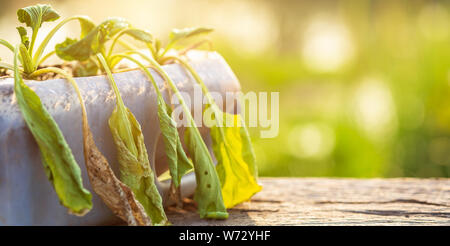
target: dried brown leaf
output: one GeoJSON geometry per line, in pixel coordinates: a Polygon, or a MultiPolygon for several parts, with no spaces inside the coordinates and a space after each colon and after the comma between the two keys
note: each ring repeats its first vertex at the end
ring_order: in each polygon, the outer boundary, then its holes
{"type": "Polygon", "coordinates": [[[83,128],[84,150],[85,162],[91,184],[94,190],[101,198],[104,202],[117,216],[126,221],[128,225],[142,226],[143,225],[151,225],[151,222],[143,207],[136,199],[131,189],[123,183],[115,176],[106,159],[101,153],[96,146],[85,115],[83,117],[83,128]]]}

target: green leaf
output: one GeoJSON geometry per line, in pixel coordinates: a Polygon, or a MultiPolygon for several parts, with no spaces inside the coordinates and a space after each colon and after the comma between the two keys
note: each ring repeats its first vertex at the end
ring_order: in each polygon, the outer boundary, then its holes
{"type": "MultiPolygon", "coordinates": [[[[92,40],[89,39],[89,40],[85,38],[79,41],[76,39],[66,38],[65,42],[60,43],[55,46],[55,51],[58,57],[62,59],[67,61],[71,61],[75,60],[84,61],[88,59],[92,54],[92,52],[89,45],[92,40]]],[[[93,36],[90,37],[93,38],[93,36]]]]}
{"type": "Polygon", "coordinates": [[[89,32],[84,34],[80,40],[67,38],[64,42],[56,45],[55,48],[56,54],[62,59],[68,61],[78,60],[79,61],[85,61],[91,56],[95,54],[104,50],[104,44],[115,35],[122,30],[127,28],[131,26],[127,20],[120,18],[109,18],[94,28],[89,32]]]}
{"type": "Polygon", "coordinates": [[[249,199],[263,188],[257,184],[257,171],[253,149],[249,135],[240,115],[229,114],[223,112],[215,106],[208,106],[213,111],[214,117],[222,120],[216,120],[216,124],[211,127],[210,132],[213,144],[213,149],[217,162],[216,168],[221,184],[223,198],[226,207],[230,208],[249,199]]]}
{"type": "Polygon", "coordinates": [[[31,27],[34,32],[40,28],[43,22],[48,22],[56,20],[61,16],[48,4],[38,4],[36,5],[30,6],[23,8],[19,9],[17,12],[18,19],[21,23],[25,23],[28,27],[31,27]]]}
{"type": "Polygon", "coordinates": [[[94,22],[87,16],[77,16],[76,18],[79,22],[81,31],[80,34],[80,38],[83,38],[89,34],[96,26],[94,22]]]}
{"type": "Polygon", "coordinates": [[[33,63],[37,63],[41,61],[41,56],[42,56],[45,49],[51,39],[60,28],[69,22],[74,20],[78,20],[81,29],[81,33],[80,37],[82,38],[84,37],[96,26],[90,18],[86,16],[73,16],[68,18],[67,18],[57,24],[46,36],[39,46],[33,57],[33,63]]]}
{"type": "Polygon", "coordinates": [[[23,68],[26,74],[29,74],[35,71],[35,69],[33,65],[32,60],[25,45],[21,44],[19,50],[23,68]]]}
{"type": "Polygon", "coordinates": [[[172,44],[181,40],[189,38],[203,34],[206,34],[212,32],[213,30],[212,28],[198,27],[196,28],[191,28],[177,29],[173,29],[170,34],[169,37],[169,43],[173,43],[172,44]]]}
{"type": "Polygon", "coordinates": [[[153,43],[153,36],[148,31],[135,28],[130,28],[123,31],[122,35],[128,35],[139,41],[141,41],[145,43],[153,43]]]}
{"type": "Polygon", "coordinates": [[[135,195],[137,200],[141,203],[154,225],[165,225],[169,224],[162,205],[162,199],[158,191],[154,182],[154,174],[150,166],[147,152],[140,124],[137,121],[134,116],[124,104],[119,91],[109,68],[103,56],[99,54],[97,56],[105,70],[116,96],[116,106],[109,120],[109,125],[117,151],[120,173],[120,179],[131,188],[135,195]]]}
{"type": "Polygon", "coordinates": [[[172,181],[176,188],[180,185],[182,176],[183,176],[192,170],[193,166],[192,163],[186,155],[182,146],[179,136],[177,128],[176,123],[171,117],[172,110],[166,103],[161,95],[158,95],[157,102],[158,100],[158,114],[160,127],[165,147],[166,154],[168,158],[168,163],[169,169],[172,179],[172,181]]]}
{"type": "Polygon", "coordinates": [[[198,211],[201,218],[225,219],[228,218],[222,195],[220,182],[215,169],[214,164],[208,150],[197,128],[195,127],[187,127],[185,133],[185,140],[191,157],[193,161],[197,185],[194,196],[194,200],[198,203],[198,211]]]}
{"type": "Polygon", "coordinates": [[[0,45],[2,45],[6,47],[13,52],[14,52],[14,46],[10,44],[10,43],[3,39],[0,39],[0,45]]]}
{"type": "Polygon", "coordinates": [[[102,44],[110,39],[118,33],[123,30],[131,27],[131,25],[126,19],[118,17],[112,17],[107,19],[98,26],[99,30],[99,42],[102,43],[102,44]]]}
{"type": "Polygon", "coordinates": [[[28,50],[30,42],[29,41],[29,37],[27,35],[27,30],[23,27],[19,27],[15,28],[18,30],[21,40],[21,43],[24,44],[24,45],[28,50]]]}
{"type": "Polygon", "coordinates": [[[15,48],[14,64],[15,68],[14,77],[15,81],[14,88],[16,99],[25,121],[39,147],[43,164],[48,178],[51,182],[57,194],[62,205],[68,208],[70,212],[79,215],[84,215],[92,208],[91,193],[83,187],[82,181],[81,172],[65,139],[57,124],[46,110],[37,94],[25,84],[20,76],[18,65],[19,51],[19,46],[15,48]]]}
{"type": "Polygon", "coordinates": [[[98,71],[98,64],[91,59],[87,59],[89,60],[77,62],[73,69],[73,75],[76,77],[82,77],[93,76],[97,75],[98,71]]]}
{"type": "Polygon", "coordinates": [[[142,132],[139,124],[132,113],[127,108],[127,115],[125,119],[119,112],[118,106],[116,107],[113,112],[109,120],[109,125],[114,141],[117,150],[117,154],[120,167],[120,178],[125,184],[131,188],[135,195],[137,200],[141,203],[154,225],[166,225],[169,223],[163,209],[161,197],[154,182],[154,174],[150,166],[142,132]],[[134,154],[126,145],[126,140],[121,136],[119,132],[122,124],[130,124],[133,138],[135,145],[137,148],[137,154],[134,154]]]}

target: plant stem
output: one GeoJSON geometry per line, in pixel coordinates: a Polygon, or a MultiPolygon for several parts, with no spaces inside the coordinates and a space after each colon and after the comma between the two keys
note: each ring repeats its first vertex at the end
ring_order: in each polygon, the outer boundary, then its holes
{"type": "Polygon", "coordinates": [[[30,74],[36,70],[36,68],[33,63],[26,47],[22,44],[19,45],[19,49],[22,65],[22,66],[24,69],[25,73],[29,75],[30,74]]]}
{"type": "MultiPolygon", "coordinates": [[[[117,57],[119,56],[112,55],[111,57],[107,58],[108,60],[108,64],[109,64],[111,69],[112,69],[119,63],[122,58],[123,57],[117,57]]],[[[135,52],[131,51],[127,51],[122,53],[120,54],[132,54],[135,52]]]]}
{"type": "Polygon", "coordinates": [[[117,42],[121,45],[125,47],[126,49],[133,50],[139,50],[138,48],[131,44],[127,42],[122,40],[118,40],[117,42]]]}
{"type": "Polygon", "coordinates": [[[193,49],[195,49],[199,47],[205,43],[207,43],[209,51],[212,51],[213,49],[213,45],[210,39],[205,39],[190,46],[179,52],[178,55],[181,56],[185,55],[187,52],[193,49]]]}
{"type": "Polygon", "coordinates": [[[171,42],[164,48],[164,49],[163,53],[160,55],[157,56],[159,57],[163,57],[166,53],[173,45],[175,43],[171,42]]]}
{"type": "Polygon", "coordinates": [[[146,44],[148,48],[151,52],[154,59],[157,59],[157,52],[155,48],[152,44],[146,44]]]}
{"type": "MultiPolygon", "coordinates": [[[[0,60],[0,68],[2,68],[14,71],[14,65],[8,63],[2,62],[0,60]]],[[[23,71],[22,72],[23,74],[23,71]]]]}
{"type": "Polygon", "coordinates": [[[208,88],[206,86],[203,81],[193,67],[187,62],[183,59],[179,57],[175,56],[167,56],[166,59],[169,60],[171,59],[177,61],[186,68],[187,68],[199,85],[201,86],[202,90],[206,97],[210,105],[214,105],[215,103],[214,99],[212,97],[209,92],[208,88]]]}
{"type": "MultiPolygon", "coordinates": [[[[43,52],[47,45],[50,40],[59,29],[68,22],[74,20],[82,19],[84,20],[88,20],[87,17],[83,16],[74,16],[65,19],[59,23],[49,32],[45,38],[41,43],[35,53],[33,57],[33,63],[35,64],[39,61],[41,57],[43,52]]],[[[33,46],[30,46],[30,51],[32,47],[33,46]]]]}
{"type": "Polygon", "coordinates": [[[120,108],[125,111],[125,110],[123,107],[124,104],[117,86],[115,82],[110,69],[103,55],[99,54],[97,54],[97,57],[100,63],[103,67],[109,80],[112,87],[116,96],[116,98],[118,102],[119,108],[120,108]]]}
{"type": "Polygon", "coordinates": [[[41,59],[39,61],[37,64],[37,66],[41,65],[43,62],[53,55],[56,54],[56,51],[54,50],[48,53],[41,59]]]}
{"type": "Polygon", "coordinates": [[[119,40],[120,37],[132,28],[127,28],[122,30],[117,34],[115,35],[109,48],[109,51],[106,57],[109,62],[110,58],[109,58],[112,54],[114,48],[118,40],[121,45],[126,46],[127,49],[133,49],[131,44],[122,40],[119,41],[119,40]]]}
{"type": "Polygon", "coordinates": [[[168,82],[169,85],[174,92],[178,99],[188,119],[189,126],[194,127],[195,127],[198,132],[198,130],[195,123],[190,110],[185,103],[184,99],[173,81],[168,75],[162,67],[153,59],[138,51],[133,51],[133,53],[140,55],[143,59],[147,60],[151,65],[155,67],[157,71],[159,71],[164,80],[168,82]]]}
{"type": "Polygon", "coordinates": [[[133,62],[140,67],[150,80],[150,81],[154,87],[158,95],[162,97],[162,95],[158,86],[153,76],[152,75],[144,65],[136,59],[128,55],[122,54],[117,54],[115,55],[114,55],[110,58],[119,57],[124,58],[129,60],[133,62]]]}
{"type": "Polygon", "coordinates": [[[29,77],[34,78],[42,74],[49,73],[54,73],[59,74],[69,81],[75,90],[79,101],[80,102],[83,118],[84,121],[87,117],[86,108],[85,109],[85,104],[78,86],[76,82],[72,76],[69,73],[62,69],[54,67],[46,67],[48,68],[43,68],[36,71],[29,75],[29,77]]]}
{"type": "MultiPolygon", "coordinates": [[[[128,123],[123,125],[126,129],[125,130],[127,139],[131,140],[134,139],[132,133],[131,127],[128,121],[128,111],[125,106],[117,86],[112,75],[112,73],[107,63],[107,62],[102,54],[97,54],[97,57],[99,61],[106,73],[109,81],[114,91],[116,97],[117,103],[116,103],[118,110],[122,117],[122,119],[127,119],[128,123]]],[[[138,152],[138,150],[135,144],[126,144],[127,146],[133,154],[135,156],[137,156],[138,152]]]]}
{"type": "Polygon", "coordinates": [[[183,59],[179,57],[173,56],[169,56],[166,58],[171,59],[172,59],[179,62],[186,68],[187,68],[199,85],[201,86],[203,93],[206,97],[208,101],[208,103],[212,109],[215,115],[214,119],[215,119],[217,126],[222,137],[222,140],[226,146],[231,147],[226,139],[224,130],[222,126],[226,126],[226,122],[224,123],[220,113],[221,111],[210,94],[205,84],[193,67],[186,61],[183,59]]]}
{"type": "MultiPolygon", "coordinates": [[[[0,68],[3,68],[8,70],[15,71],[14,65],[13,65],[6,63],[0,61],[0,68]]],[[[18,68],[18,71],[23,78],[25,75],[23,69],[18,68]]]]}
{"type": "Polygon", "coordinates": [[[13,45],[10,44],[10,43],[3,39],[0,39],[0,44],[6,47],[13,52],[14,52],[14,48],[13,45]]]}
{"type": "Polygon", "coordinates": [[[35,41],[37,36],[38,30],[39,29],[34,30],[33,28],[32,38],[31,39],[31,43],[28,50],[30,58],[32,55],[32,53],[35,41]]]}
{"type": "MultiPolygon", "coordinates": [[[[158,87],[157,86],[156,82],[151,74],[145,66],[140,62],[129,55],[131,53],[131,54],[135,52],[126,52],[127,53],[118,54],[111,56],[111,60],[114,60],[114,58],[125,58],[133,62],[143,69],[144,69],[144,72],[148,75],[151,80],[152,83],[156,90],[159,95],[161,94],[158,87]]],[[[170,105],[173,110],[173,106],[171,102],[172,96],[171,90],[168,90],[170,105]]],[[[155,69],[154,70],[162,77],[163,77],[162,73],[159,70],[155,69]]],[[[152,68],[154,68],[153,65],[152,68]]]]}

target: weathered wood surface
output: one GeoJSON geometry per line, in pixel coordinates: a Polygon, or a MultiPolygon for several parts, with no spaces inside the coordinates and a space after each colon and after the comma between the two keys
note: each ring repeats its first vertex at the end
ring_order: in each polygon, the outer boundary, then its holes
{"type": "Polygon", "coordinates": [[[183,210],[178,210],[173,207],[168,208],[168,215],[171,222],[176,225],[445,225],[450,226],[450,179],[339,179],[317,178],[261,178],[260,182],[263,186],[263,190],[250,201],[239,205],[229,210],[230,214],[229,219],[224,221],[210,220],[200,220],[195,211],[194,204],[187,202],[183,210]]]}

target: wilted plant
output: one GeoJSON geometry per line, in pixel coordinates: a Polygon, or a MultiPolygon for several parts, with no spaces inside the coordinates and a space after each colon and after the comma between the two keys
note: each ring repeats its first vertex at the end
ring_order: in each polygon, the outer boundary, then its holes
{"type": "Polygon", "coordinates": [[[167,60],[174,60],[180,63],[189,71],[200,86],[207,99],[207,104],[205,110],[205,114],[210,115],[213,122],[210,132],[213,144],[213,149],[217,162],[216,168],[221,184],[223,197],[226,207],[230,208],[242,202],[250,199],[253,195],[261,190],[261,186],[257,184],[257,169],[254,152],[248,132],[244,122],[239,114],[231,114],[223,112],[217,105],[211,96],[205,84],[193,67],[181,57],[172,56],[174,57],[167,57],[167,60]]]}
{"type": "MultiPolygon", "coordinates": [[[[211,96],[208,89],[203,81],[193,67],[180,55],[166,55],[168,50],[177,42],[184,40],[203,34],[211,33],[212,29],[206,28],[187,28],[183,29],[176,29],[171,32],[169,36],[169,42],[165,49],[159,48],[160,44],[155,43],[153,48],[151,44],[147,44],[153,56],[162,63],[166,63],[175,61],[179,63],[189,71],[200,86],[207,100],[207,104],[204,112],[211,115],[215,122],[211,128],[210,132],[213,143],[213,148],[214,154],[217,160],[216,170],[220,181],[223,198],[226,207],[230,208],[242,202],[250,199],[253,195],[261,190],[261,186],[257,184],[257,167],[254,152],[247,128],[240,115],[226,113],[221,110],[211,96]]],[[[148,61],[153,67],[157,67],[152,59],[139,52],[133,52],[138,54],[148,61]]],[[[183,50],[177,54],[184,54],[187,50],[183,50]]],[[[202,41],[194,45],[195,47],[204,42],[202,41]]],[[[128,51],[130,54],[134,51],[128,51]]]]}
{"type": "MultiPolygon", "coordinates": [[[[37,51],[33,55],[33,49],[35,45],[37,34],[41,26],[44,22],[53,21],[59,18],[59,14],[48,5],[37,5],[19,9],[17,13],[19,21],[25,24],[32,29],[31,41],[24,26],[17,28],[21,37],[21,43],[16,46],[13,50],[14,54],[14,65],[2,64],[4,68],[10,69],[14,69],[14,89],[18,104],[27,125],[39,146],[46,174],[53,185],[61,203],[68,208],[70,212],[79,215],[83,215],[92,208],[91,193],[83,187],[82,183],[81,172],[65,139],[57,124],[42,104],[38,95],[22,81],[22,77],[29,78],[35,78],[43,73],[52,72],[60,74],[67,77],[70,77],[64,70],[54,67],[45,68],[44,70],[38,69],[44,49],[57,30],[66,23],[72,20],[78,20],[83,28],[93,27],[94,25],[87,17],[77,16],[65,19],[56,26],[52,31],[48,33],[43,42],[39,44],[37,51]]],[[[1,43],[10,49],[14,46],[2,39],[1,43]]]]}
{"type": "Polygon", "coordinates": [[[110,129],[113,136],[114,142],[118,151],[118,157],[120,168],[120,179],[132,189],[137,199],[143,206],[145,210],[151,219],[154,225],[165,225],[169,224],[163,209],[161,197],[154,182],[154,175],[149,163],[146,147],[144,143],[144,139],[140,125],[130,110],[124,104],[111,72],[105,60],[101,54],[96,54],[106,73],[116,96],[116,106],[109,120],[110,129]]]}
{"type": "MultiPolygon", "coordinates": [[[[14,88],[20,109],[29,128],[39,145],[47,175],[53,184],[62,204],[67,207],[71,213],[82,215],[92,208],[91,195],[82,185],[80,170],[73,157],[72,153],[65,140],[58,126],[42,104],[38,96],[23,82],[22,77],[34,78],[46,73],[53,73],[58,74],[67,79],[75,90],[81,106],[82,118],[83,140],[85,162],[93,189],[117,215],[131,225],[149,225],[149,220],[141,205],[135,199],[132,191],[115,177],[106,159],[96,147],[88,122],[86,108],[80,90],[71,75],[64,70],[56,67],[36,68],[45,59],[39,59],[48,42],[58,29],[71,20],[79,20],[82,28],[82,37],[89,30],[95,26],[88,17],[79,16],[68,18],[61,22],[49,33],[32,58],[32,48],[38,31],[43,21],[56,20],[60,16],[48,5],[37,5],[24,8],[18,11],[19,20],[32,27],[33,32],[31,45],[26,34],[26,28],[18,27],[22,42],[14,50],[14,72],[15,84],[14,88]],[[18,66],[21,60],[22,67],[26,67],[29,69],[22,69],[18,66]]],[[[13,46],[1,39],[1,43],[8,47],[13,46]]]]}
{"type": "Polygon", "coordinates": [[[63,204],[73,213],[82,215],[92,208],[91,195],[82,185],[80,170],[58,126],[42,104],[37,94],[24,83],[22,78],[33,79],[47,73],[55,73],[67,79],[73,87],[81,106],[85,163],[93,189],[113,211],[117,215],[132,225],[170,225],[163,208],[161,197],[155,185],[155,175],[150,167],[148,156],[140,124],[129,109],[125,106],[111,71],[124,59],[131,61],[145,73],[157,93],[158,117],[171,177],[171,194],[177,203],[181,205],[180,185],[182,176],[194,169],[197,185],[194,197],[198,204],[198,211],[201,218],[226,219],[228,215],[226,209],[251,198],[261,188],[257,183],[257,172],[254,154],[247,128],[240,116],[223,112],[211,96],[204,82],[194,69],[183,56],[187,51],[208,42],[204,40],[176,52],[168,52],[180,43],[211,32],[211,28],[197,28],[175,29],[170,33],[168,42],[165,47],[147,31],[136,28],[123,18],[109,18],[96,26],[88,17],[81,16],[70,17],[57,24],[47,35],[42,43],[35,44],[38,31],[43,22],[56,20],[60,16],[48,5],[36,5],[20,9],[18,13],[19,21],[32,28],[32,35],[30,40],[24,27],[17,27],[22,42],[15,47],[1,38],[0,43],[14,52],[14,65],[0,61],[0,68],[14,70],[14,91],[23,116],[41,151],[46,172],[63,204]],[[71,74],[57,67],[40,67],[41,63],[54,54],[66,61],[77,61],[77,65],[73,68],[73,75],[80,76],[96,75],[99,71],[105,72],[116,97],[116,106],[109,119],[109,125],[117,151],[120,170],[120,181],[116,178],[107,161],[95,145],[89,126],[86,109],[81,92],[71,74]],[[189,71],[200,86],[207,99],[205,112],[210,114],[216,123],[210,128],[214,154],[218,162],[215,167],[212,158],[187,105],[176,85],[160,65],[176,61],[189,71]],[[176,96],[181,106],[188,124],[184,136],[189,156],[185,153],[175,122],[172,117],[172,107],[166,102],[154,78],[147,68],[153,67],[167,84],[170,92],[176,96]],[[78,20],[81,27],[81,34],[79,39],[68,38],[43,57],[43,53],[49,41],[60,28],[71,20],[78,20]],[[151,55],[147,55],[122,39],[123,36],[129,36],[145,44],[151,55]],[[114,52],[116,44],[124,46],[127,50],[118,54],[114,52]],[[37,51],[33,53],[34,45],[38,45],[37,51]],[[138,59],[132,55],[138,55],[138,59]]]}
{"type": "MultiPolygon", "coordinates": [[[[112,54],[113,47],[110,47],[108,55],[104,62],[107,65],[114,67],[121,59],[126,58],[133,61],[131,54],[138,54],[159,72],[182,104],[183,110],[187,117],[189,126],[186,130],[186,142],[189,150],[197,180],[197,188],[194,198],[198,203],[200,216],[203,218],[212,218],[223,219],[228,217],[222,198],[220,187],[220,183],[214,168],[214,163],[195,123],[190,111],[175,84],[156,60],[135,49],[119,54],[112,54]]],[[[116,21],[113,23],[128,23],[121,26],[123,30],[115,32],[108,30],[108,24],[102,28],[93,29],[92,34],[103,35],[106,33],[115,34],[104,38],[90,38],[83,40],[75,41],[64,41],[69,45],[61,45],[58,47],[66,47],[61,55],[57,53],[60,57],[82,61],[89,59],[91,54],[98,52],[104,54],[105,46],[106,41],[112,39],[112,46],[121,41],[118,38],[125,34],[129,34],[136,39],[143,42],[149,47],[153,47],[153,39],[150,33],[146,31],[129,27],[129,23],[122,19],[116,21]],[[91,49],[88,55],[79,55],[78,49],[91,49]],[[99,43],[95,40],[103,40],[99,43]]],[[[166,116],[171,115],[170,107],[164,101],[160,93],[158,95],[159,119],[165,145],[167,151],[166,153],[169,159],[169,169],[171,173],[175,196],[179,193],[179,181],[182,175],[186,173],[190,162],[185,156],[173,119],[166,116]]],[[[171,43],[173,44],[181,39],[191,37],[195,33],[199,34],[203,32],[190,30],[191,34],[186,33],[182,34],[173,35],[174,39],[171,43]]],[[[156,84],[154,84],[155,90],[159,90],[156,84]]]]}

